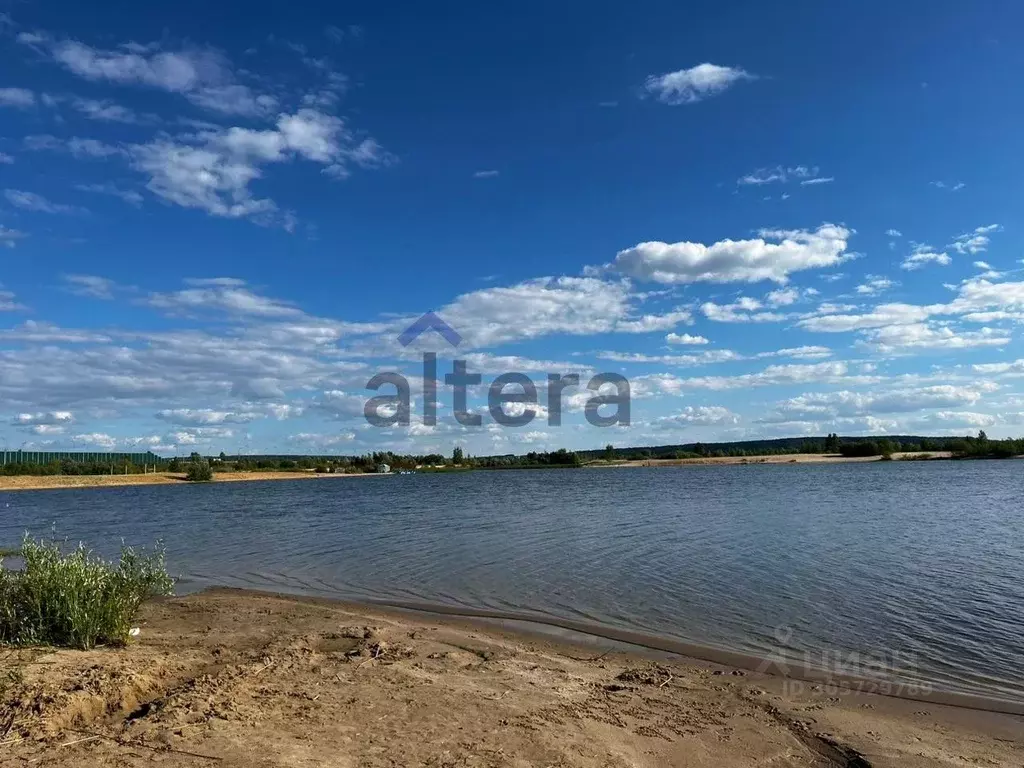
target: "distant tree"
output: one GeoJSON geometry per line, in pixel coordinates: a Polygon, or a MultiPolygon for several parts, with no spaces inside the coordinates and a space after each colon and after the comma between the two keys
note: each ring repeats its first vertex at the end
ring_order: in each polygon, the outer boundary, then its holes
{"type": "Polygon", "coordinates": [[[168,471],[173,472],[180,472],[182,468],[181,465],[181,461],[176,457],[169,462],[168,467],[168,471]]]}
{"type": "Polygon", "coordinates": [[[977,440],[981,442],[987,442],[988,438],[986,433],[984,430],[980,430],[977,436],[977,440]]]}
{"type": "Polygon", "coordinates": [[[227,455],[222,451],[219,456],[220,461],[222,461],[222,462],[227,460],[227,455]]]}
{"type": "Polygon", "coordinates": [[[615,450],[612,444],[607,444],[604,450],[604,456],[603,456],[606,461],[610,461],[614,460],[615,456],[615,450]]]}
{"type": "Polygon", "coordinates": [[[462,465],[464,458],[464,453],[461,447],[456,446],[453,450],[452,455],[452,463],[456,465],[462,465]]]}
{"type": "Polygon", "coordinates": [[[826,439],[824,449],[826,453],[840,453],[841,442],[837,433],[829,433],[826,439]]]}

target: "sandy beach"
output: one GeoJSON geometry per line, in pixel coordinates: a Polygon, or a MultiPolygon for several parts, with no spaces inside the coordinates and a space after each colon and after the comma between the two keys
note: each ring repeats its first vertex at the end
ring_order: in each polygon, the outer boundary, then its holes
{"type": "MultiPolygon", "coordinates": [[[[65,488],[119,487],[124,486],[183,484],[187,482],[184,473],[162,473],[100,475],[0,476],[0,491],[34,490],[65,488]]],[[[371,473],[353,474],[319,474],[312,471],[253,471],[248,472],[215,473],[213,482],[275,481],[288,480],[319,480],[366,477],[379,477],[386,476],[371,473]]]]}
{"type": "MultiPolygon", "coordinates": [[[[847,457],[836,454],[778,454],[772,455],[737,457],[733,456],[673,459],[643,459],[592,464],[587,467],[627,467],[707,465],[789,464],[826,463],[862,463],[882,460],[880,456],[858,457],[847,457]]],[[[927,458],[921,458],[924,454],[914,453],[892,453],[893,460],[934,460],[951,458],[951,452],[945,451],[928,452],[927,458]]]]}
{"type": "Polygon", "coordinates": [[[4,683],[0,695],[0,765],[81,766],[409,766],[578,766],[582,767],[659,766],[1018,766],[1024,763],[1024,718],[855,692],[829,686],[800,684],[736,667],[676,655],[646,653],[598,639],[583,644],[463,618],[228,590],[217,590],[148,604],[140,623],[141,633],[129,648],[88,651],[0,651],[4,683]]]}

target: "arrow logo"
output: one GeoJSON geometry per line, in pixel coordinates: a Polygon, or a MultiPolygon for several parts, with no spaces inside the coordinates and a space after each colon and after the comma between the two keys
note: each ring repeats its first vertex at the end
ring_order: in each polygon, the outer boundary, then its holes
{"type": "Polygon", "coordinates": [[[415,321],[397,338],[403,346],[407,346],[425,332],[432,330],[440,334],[451,346],[456,347],[461,343],[462,337],[449,325],[433,311],[428,311],[415,321]]]}

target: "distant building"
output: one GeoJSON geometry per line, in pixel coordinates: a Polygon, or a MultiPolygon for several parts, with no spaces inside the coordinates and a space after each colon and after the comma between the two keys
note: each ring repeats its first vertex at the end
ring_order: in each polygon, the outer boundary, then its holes
{"type": "Polygon", "coordinates": [[[391,469],[390,465],[383,463],[376,465],[376,473],[390,473],[391,469]]]}

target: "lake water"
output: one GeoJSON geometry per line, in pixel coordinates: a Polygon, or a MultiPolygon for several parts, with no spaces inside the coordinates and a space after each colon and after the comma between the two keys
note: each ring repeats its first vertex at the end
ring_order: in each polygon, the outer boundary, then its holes
{"type": "Polygon", "coordinates": [[[1010,461],[720,466],[668,468],[483,472],[302,481],[0,493],[0,544],[16,544],[24,531],[48,535],[53,523],[59,535],[112,554],[121,538],[134,545],[164,540],[171,568],[187,589],[224,585],[340,597],[425,602],[530,613],[614,626],[745,653],[833,663],[859,653],[881,662],[897,680],[926,680],[944,689],[1022,701],[1024,693],[1024,462],[1010,461]]]}

